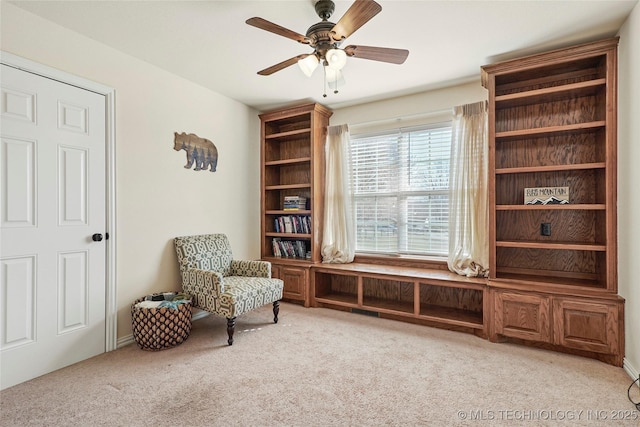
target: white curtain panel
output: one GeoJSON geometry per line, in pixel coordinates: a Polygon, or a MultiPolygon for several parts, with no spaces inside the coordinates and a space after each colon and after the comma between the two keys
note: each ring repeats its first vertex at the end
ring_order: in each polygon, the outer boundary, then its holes
{"type": "Polygon", "coordinates": [[[489,261],[488,180],[488,102],[482,102],[455,107],[453,112],[449,204],[449,239],[448,268],[453,272],[470,277],[486,277],[488,273],[489,261]]]}
{"type": "Polygon", "coordinates": [[[325,149],[326,167],[325,197],[324,204],[325,208],[324,217],[323,238],[321,250],[324,263],[349,263],[353,261],[355,253],[355,244],[354,221],[352,213],[353,202],[350,181],[350,172],[351,166],[350,153],[349,130],[347,124],[329,127],[325,149]]]}

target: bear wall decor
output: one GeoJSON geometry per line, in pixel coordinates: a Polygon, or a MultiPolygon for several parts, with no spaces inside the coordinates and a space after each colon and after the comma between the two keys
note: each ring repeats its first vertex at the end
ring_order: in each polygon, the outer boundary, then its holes
{"type": "Polygon", "coordinates": [[[209,167],[211,172],[216,172],[218,158],[218,151],[213,142],[207,139],[198,137],[197,135],[190,133],[188,134],[184,132],[180,133],[174,132],[174,151],[186,150],[187,162],[183,167],[189,169],[195,165],[193,171],[207,170],[209,167]]]}

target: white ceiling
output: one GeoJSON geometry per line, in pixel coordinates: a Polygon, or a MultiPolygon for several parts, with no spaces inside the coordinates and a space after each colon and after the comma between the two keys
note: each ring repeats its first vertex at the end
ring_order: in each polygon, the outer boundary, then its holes
{"type": "MultiPolygon", "coordinates": [[[[320,69],[309,79],[294,65],[269,76],[256,75],[257,71],[302,53],[311,53],[311,48],[289,39],[244,24],[248,18],[257,16],[302,34],[313,24],[321,20],[314,11],[314,0],[276,1],[94,1],[11,1],[17,6],[93,39],[260,110],[290,105],[302,101],[316,101],[335,108],[442,87],[478,78],[481,65],[532,53],[615,35],[638,0],[571,1],[426,1],[377,0],[382,7],[381,12],[347,39],[342,46],[353,44],[409,49],[410,53],[405,63],[400,65],[350,58],[344,70],[346,83],[337,95],[330,92],[324,99],[322,73],[320,69]]],[[[337,22],[353,1],[336,1],[335,11],[330,21],[337,22]]]]}

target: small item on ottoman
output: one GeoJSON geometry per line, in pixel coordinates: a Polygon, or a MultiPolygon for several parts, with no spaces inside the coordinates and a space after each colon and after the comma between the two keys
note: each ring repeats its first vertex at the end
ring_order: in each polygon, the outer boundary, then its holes
{"type": "Polygon", "coordinates": [[[131,306],[133,336],[138,346],[143,350],[156,351],[174,347],[182,343],[188,338],[191,328],[191,303],[190,296],[183,293],[171,292],[148,295],[137,300],[131,306]]]}

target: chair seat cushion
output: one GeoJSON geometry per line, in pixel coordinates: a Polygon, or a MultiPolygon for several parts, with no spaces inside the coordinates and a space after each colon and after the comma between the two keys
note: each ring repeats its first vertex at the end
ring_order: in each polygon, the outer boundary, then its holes
{"type": "Polygon", "coordinates": [[[224,277],[224,292],[220,295],[221,309],[222,312],[229,313],[228,317],[235,317],[254,309],[281,299],[283,294],[283,281],[279,279],[254,277],[230,276],[224,277]]]}

